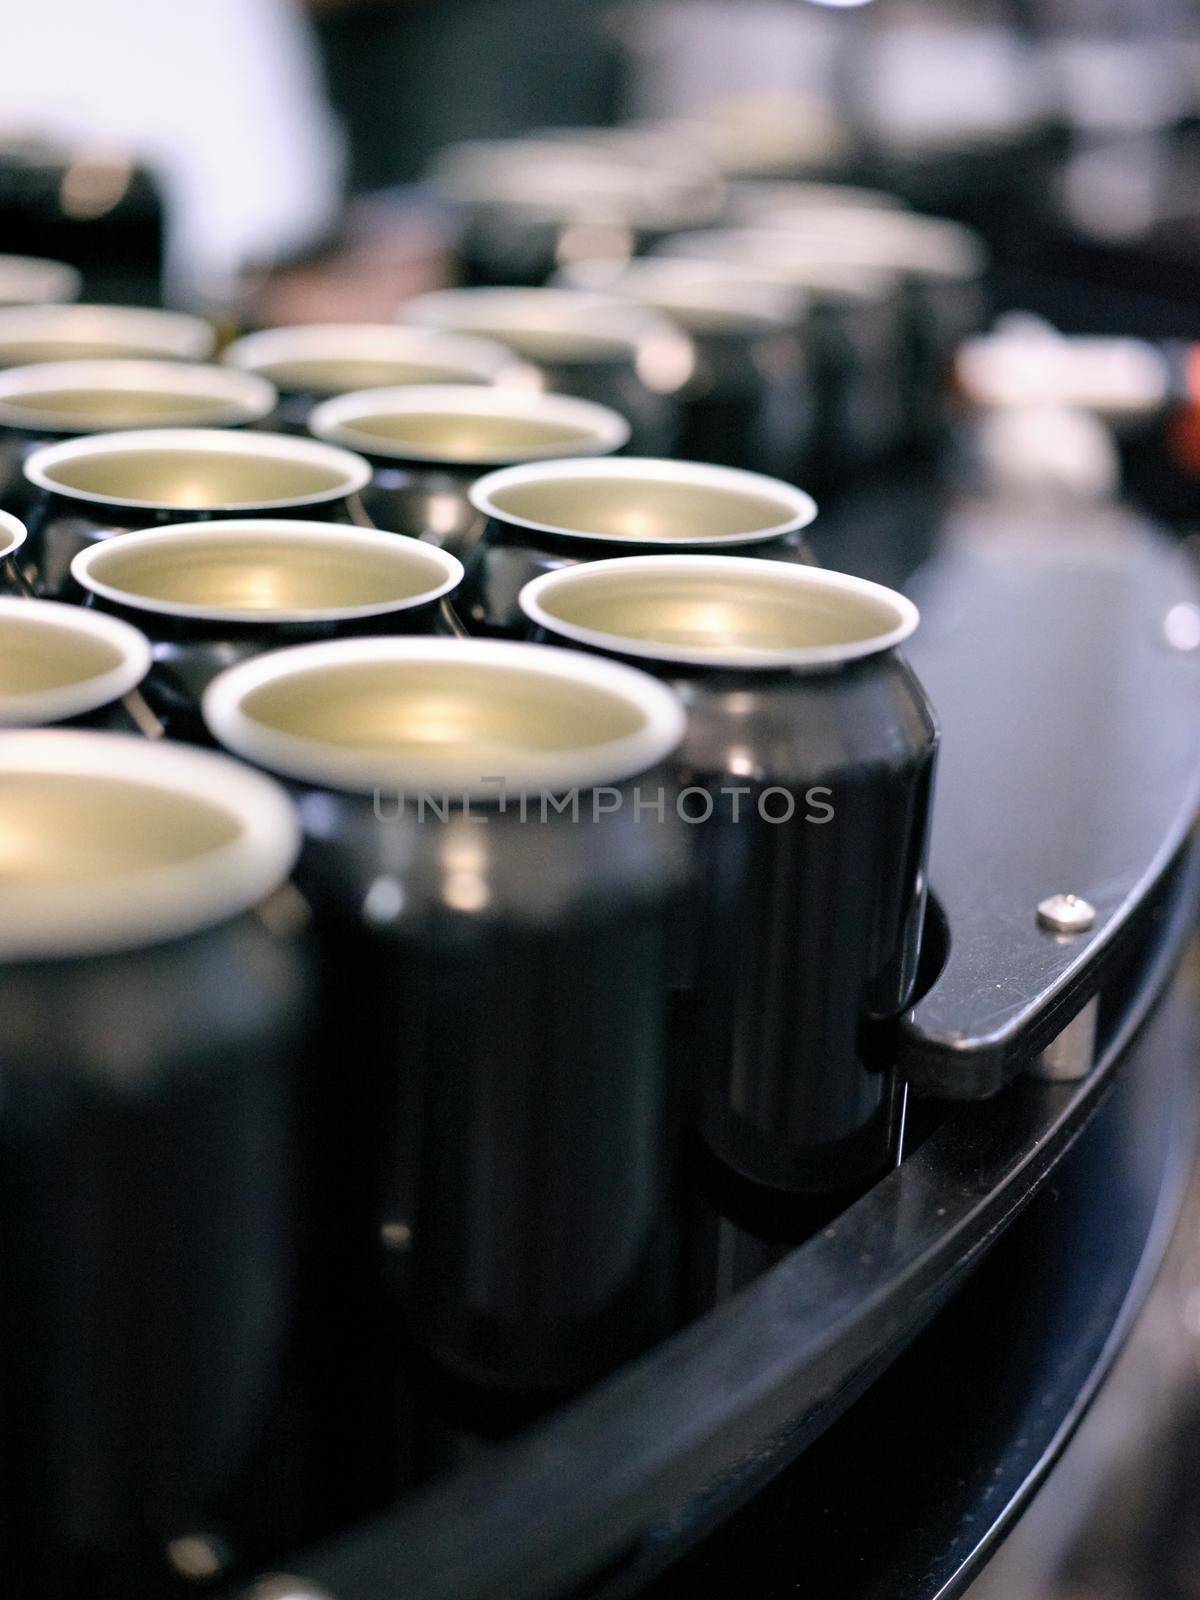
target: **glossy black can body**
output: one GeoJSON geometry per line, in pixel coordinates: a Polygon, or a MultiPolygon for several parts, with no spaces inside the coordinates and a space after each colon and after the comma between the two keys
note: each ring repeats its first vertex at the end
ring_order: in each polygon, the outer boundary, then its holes
{"type": "Polygon", "coordinates": [[[125,953],[11,963],[0,986],[0,1053],[5,1089],[0,1131],[0,1210],[5,1278],[0,1324],[4,1432],[0,1515],[5,1525],[5,1589],[15,1596],[156,1594],[167,1587],[166,1545],[173,1537],[215,1524],[252,1559],[297,1535],[281,1488],[268,1516],[257,1498],[236,1530],[228,1518],[239,1475],[256,1449],[278,1398],[279,1364],[294,1306],[295,1062],[304,1023],[304,960],[300,946],[248,913],[210,931],[125,953]]]}
{"type": "MultiPolygon", "coordinates": [[[[255,512],[244,505],[227,508],[171,508],[136,505],[110,504],[60,491],[40,490],[27,515],[29,535],[21,554],[23,570],[38,595],[54,598],[67,592],[71,583],[70,568],[73,558],[88,546],[118,534],[200,521],[243,520],[255,512]]],[[[366,522],[358,493],[315,502],[307,501],[295,512],[308,520],[355,525],[366,522]]],[[[273,504],[261,512],[265,516],[287,515],[289,507],[273,504]]]]}
{"type": "Polygon", "coordinates": [[[31,587],[27,581],[22,570],[21,561],[24,551],[19,547],[0,557],[0,596],[27,595],[31,594],[31,587]]]}
{"type": "Polygon", "coordinates": [[[918,448],[935,445],[944,439],[953,415],[952,365],[955,353],[962,342],[986,324],[989,297],[981,280],[970,278],[912,278],[905,284],[908,331],[908,441],[918,448]]]}
{"type": "Polygon", "coordinates": [[[817,413],[814,433],[802,467],[814,481],[826,481],[838,472],[880,461],[895,453],[910,435],[908,409],[913,397],[912,367],[903,302],[899,293],[883,298],[845,298],[824,294],[814,297],[809,324],[810,348],[817,413]]]}
{"type": "Polygon", "coordinates": [[[278,386],[278,399],[275,408],[271,415],[261,426],[266,430],[298,435],[306,435],[308,416],[317,404],[329,397],[326,391],[314,389],[301,389],[278,386]]]}
{"type": "Polygon", "coordinates": [[[59,436],[37,437],[22,430],[0,427],[0,505],[23,517],[33,497],[31,488],[23,477],[23,466],[25,458],[39,443],[52,442],[59,436]]]}
{"type": "Polygon", "coordinates": [[[633,348],[601,357],[554,360],[540,355],[535,362],[542,375],[545,390],[603,404],[627,419],[630,425],[629,454],[668,457],[676,452],[683,425],[683,404],[678,387],[663,391],[649,387],[639,372],[637,352],[633,348]]]}
{"type": "Polygon", "coordinates": [[[391,1283],[415,1339],[452,1373],[484,1386],[533,1393],[567,1391],[590,1380],[660,1332],[669,1312],[657,1270],[667,1162],[666,960],[671,908],[686,867],[679,827],[636,814],[633,783],[612,789],[431,811],[415,796],[346,797],[312,790],[299,801],[308,836],[300,876],[323,935],[326,1022],[340,1058],[355,1062],[353,1075],[332,1080],[325,1130],[343,1174],[333,1206],[364,1272],[391,1283]]]}
{"type": "Polygon", "coordinates": [[[373,467],[373,479],[360,498],[368,519],[377,528],[427,540],[457,554],[470,543],[483,521],[467,499],[470,487],[477,478],[493,468],[487,463],[461,469],[436,463],[405,460],[363,452],[373,467]]]}
{"type": "MultiPolygon", "coordinates": [[[[540,531],[493,515],[484,519],[479,536],[471,546],[459,552],[465,568],[464,580],[456,594],[456,608],[471,632],[516,638],[526,635],[529,626],[517,600],[523,586],[545,573],[585,562],[639,555],[720,553],[711,540],[658,544],[646,539],[589,538],[581,535],[540,531]]],[[[796,530],[751,542],[740,542],[721,547],[730,555],[808,564],[814,560],[804,531],[796,530]]]]}
{"type": "MultiPolygon", "coordinates": [[[[467,207],[459,218],[456,254],[461,283],[475,287],[544,286],[562,265],[564,236],[580,219],[521,213],[507,205],[467,207]]],[[[699,219],[695,216],[656,225],[635,224],[626,219],[618,225],[629,232],[631,257],[650,253],[682,225],[699,219]]],[[[612,215],[606,209],[598,223],[601,230],[612,225],[612,215]]]]}
{"type": "Polygon", "coordinates": [[[804,329],[794,328],[704,332],[691,328],[695,357],[693,376],[682,393],[683,413],[678,454],[690,460],[723,464],[793,480],[803,478],[815,441],[817,395],[804,329]]]}
{"type": "Polygon", "coordinates": [[[873,1181],[887,1165],[894,1145],[892,1025],[909,1002],[915,985],[924,910],[926,846],[937,737],[932,710],[910,669],[894,655],[846,665],[832,674],[716,674],[679,684],[688,702],[689,731],[680,754],[683,781],[714,795],[713,817],[692,830],[697,857],[697,958],[681,1043],[702,1078],[700,1122],[706,1143],[737,1172],[770,1186],[809,1195],[850,1190],[873,1181]]]}
{"type": "Polygon", "coordinates": [[[884,460],[903,445],[911,431],[907,411],[912,399],[909,318],[903,283],[893,275],[839,270],[801,252],[795,258],[787,233],[767,234],[747,249],[735,239],[732,245],[718,234],[684,235],[664,247],[668,258],[745,262],[749,269],[804,296],[805,307],[790,331],[803,350],[800,364],[793,358],[773,372],[773,390],[779,413],[769,414],[766,434],[776,465],[766,469],[781,477],[825,487],[847,471],[884,460]]]}
{"type": "Polygon", "coordinates": [[[897,1133],[893,1030],[914,991],[925,907],[927,841],[938,737],[933,709],[909,666],[893,651],[824,671],[702,669],[635,660],[672,682],[688,709],[688,732],[674,759],[693,862],[693,885],[673,964],[675,1071],[693,1086],[693,1108],[706,1144],[726,1165],[751,1182],[812,1199],[850,1195],[873,1182],[891,1163],[897,1133]]]}

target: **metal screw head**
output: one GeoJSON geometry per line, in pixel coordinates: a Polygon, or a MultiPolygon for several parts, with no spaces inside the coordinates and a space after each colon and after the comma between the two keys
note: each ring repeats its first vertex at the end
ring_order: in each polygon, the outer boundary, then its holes
{"type": "Polygon", "coordinates": [[[1071,893],[1057,893],[1041,901],[1037,909],[1038,922],[1043,927],[1058,933],[1071,934],[1083,932],[1092,927],[1096,914],[1095,909],[1086,899],[1071,893]]]}

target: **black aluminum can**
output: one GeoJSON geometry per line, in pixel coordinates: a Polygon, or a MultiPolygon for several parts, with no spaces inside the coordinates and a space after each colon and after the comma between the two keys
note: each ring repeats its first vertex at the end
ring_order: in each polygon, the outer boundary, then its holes
{"type": "Polygon", "coordinates": [[[803,207],[793,211],[778,211],[772,222],[780,232],[780,252],[784,259],[835,268],[882,270],[899,278],[903,295],[904,327],[905,445],[918,448],[939,442],[949,422],[953,358],[961,342],[982,327],[987,312],[986,253],[980,236],[959,223],[900,210],[870,209],[814,212],[803,207]]]}
{"type": "Polygon", "coordinates": [[[0,885],[0,1216],[5,1282],[0,1314],[0,1524],[5,1540],[5,1592],[23,1600],[92,1594],[108,1599],[175,1592],[169,1553],[175,1542],[202,1531],[252,1562],[302,1536],[278,1482],[265,1473],[239,1535],[222,1514],[276,1407],[281,1359],[295,1313],[296,1057],[306,1024],[303,943],[279,923],[279,894],[299,845],[295,817],[281,788],[216,754],[109,734],[54,730],[0,734],[0,832],[17,846],[0,885]]]}
{"type": "Polygon", "coordinates": [[[416,296],[402,306],[403,317],[426,326],[482,335],[499,341],[539,374],[544,389],[606,405],[627,419],[631,428],[631,449],[642,455],[669,455],[677,448],[682,424],[682,394],[694,368],[694,351],[684,330],[659,313],[617,297],[560,287],[451,289],[416,296]]]}
{"type": "Polygon", "coordinates": [[[177,361],[97,360],[72,362],[49,361],[0,371],[0,498],[14,510],[24,511],[34,492],[22,473],[25,458],[42,445],[85,434],[156,427],[242,427],[262,422],[276,406],[276,392],[266,380],[214,366],[177,361]]]}
{"type": "Polygon", "coordinates": [[[456,253],[463,281],[481,285],[540,285],[563,263],[591,244],[618,259],[640,254],[665,233],[703,225],[717,218],[724,195],[718,173],[705,153],[633,128],[543,129],[520,138],[465,141],[442,150],[427,176],[433,193],[450,203],[457,228],[456,253]]]}
{"type": "Polygon", "coordinates": [[[811,558],[803,532],[818,510],[810,496],[788,483],[753,473],[707,464],[630,457],[607,460],[546,461],[504,469],[478,480],[470,491],[471,505],[486,519],[480,536],[465,556],[466,573],[460,596],[460,611],[469,628],[484,633],[518,635],[526,630],[518,599],[524,584],[542,573],[566,566],[653,551],[713,550],[788,562],[808,562],[811,558]]]}
{"type": "Polygon", "coordinates": [[[317,521],[352,523],[365,520],[358,497],[371,479],[370,465],[352,453],[312,441],[276,434],[195,429],[154,429],[91,435],[42,447],[26,459],[23,472],[37,494],[28,514],[29,537],[23,563],[39,594],[57,596],[68,585],[71,560],[84,548],[115,534],[188,522],[292,514],[317,521]]]}
{"type": "Polygon", "coordinates": [[[495,641],[356,640],[301,647],[238,666],[211,684],[203,707],[214,735],[234,751],[294,780],[307,837],[299,878],[322,931],[330,1102],[321,1124],[331,1152],[330,1212],[342,1218],[337,1244],[347,1304],[371,1304],[363,1283],[390,1284],[416,1340],[456,1376],[487,1387],[537,1394],[579,1387],[659,1333],[669,1313],[660,1255],[668,1161],[665,982],[671,904],[685,868],[682,828],[637,806],[638,785],[658,788],[662,763],[684,731],[675,695],[647,675],[566,652],[495,641]]]}
{"type": "Polygon", "coordinates": [[[903,283],[895,272],[862,263],[831,262],[804,249],[791,234],[778,230],[706,230],[669,239],[661,247],[666,256],[731,263],[804,293],[807,309],[804,324],[807,381],[816,405],[812,428],[798,437],[795,472],[782,474],[824,484],[849,471],[879,462],[900,449],[908,437],[911,358],[903,283]]]}
{"type": "Polygon", "coordinates": [[[315,408],[309,419],[310,431],[318,438],[357,451],[371,462],[375,476],[362,501],[373,522],[383,528],[427,539],[463,554],[483,523],[468,499],[471,486],[478,478],[505,465],[557,457],[605,456],[621,449],[631,436],[627,421],[608,408],[571,397],[547,394],[535,389],[421,385],[412,387],[364,390],[334,398],[315,408]]]}
{"type": "Polygon", "coordinates": [[[695,359],[691,376],[681,392],[682,424],[677,453],[687,459],[727,465],[789,478],[799,475],[815,444],[816,398],[809,348],[808,306],[801,290],[735,263],[659,256],[619,263],[603,260],[577,262],[559,274],[564,282],[626,297],[672,318],[692,339],[695,359]]]}
{"type": "Polygon", "coordinates": [[[0,510],[0,595],[27,592],[20,570],[20,552],[26,541],[27,531],[24,523],[10,513],[0,510]]]}
{"type": "Polygon", "coordinates": [[[88,546],[72,562],[72,578],[91,610],[72,614],[92,617],[106,611],[141,629],[150,641],[152,663],[141,693],[173,736],[207,740],[199,702],[209,681],[229,666],[268,650],[346,635],[417,634],[453,631],[444,608],[462,576],[462,564],[450,553],[396,534],[324,523],[263,519],[192,524],[125,535],[88,546]]]}
{"type": "Polygon", "coordinates": [[[506,347],[492,340],[439,331],[386,324],[316,324],[265,329],[245,335],[228,345],[222,355],[224,363],[270,380],[280,396],[272,424],[282,432],[304,433],[313,407],[332,396],[367,388],[446,384],[487,386],[507,382],[520,374],[520,364],[506,347]]]}
{"type": "Polygon", "coordinates": [[[894,1026],[913,994],[924,912],[926,839],[938,733],[929,702],[897,648],[918,623],[915,607],[899,594],[863,580],[815,568],[714,558],[656,557],[604,563],[545,576],[525,589],[521,602],[534,627],[551,638],[635,661],[669,679],[685,700],[689,728],[676,760],[698,870],[689,924],[695,936],[676,1046],[701,1087],[696,1112],[705,1142],[729,1167],[753,1182],[813,1199],[852,1193],[880,1176],[895,1151],[894,1026]]]}
{"type": "Polygon", "coordinates": [[[143,634],[128,623],[55,602],[0,596],[0,728],[63,726],[87,726],[125,732],[137,731],[143,707],[135,693],[150,667],[150,644],[143,634]]]}

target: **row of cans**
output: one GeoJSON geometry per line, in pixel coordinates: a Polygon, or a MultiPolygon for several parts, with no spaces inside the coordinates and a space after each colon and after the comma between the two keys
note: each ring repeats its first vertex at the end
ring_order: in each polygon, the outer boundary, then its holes
{"type": "MultiPolygon", "coordinates": [[[[407,326],[324,326],[268,330],[234,341],[222,357],[234,370],[272,382],[281,393],[272,425],[300,429],[315,399],[353,390],[413,383],[529,384],[610,405],[628,420],[633,451],[752,467],[795,480],[828,477],[938,436],[947,416],[949,357],[959,338],[978,324],[984,305],[979,246],[930,219],[907,217],[883,266],[870,250],[844,264],[789,233],[748,227],[675,236],[667,253],[623,263],[577,262],[551,287],[459,289],[418,296],[399,309],[407,326]]],[[[0,308],[0,367],[117,358],[205,360],[213,348],[212,329],[200,319],[110,307],[70,306],[0,308]]],[[[125,426],[261,419],[265,390],[248,384],[137,402],[129,375],[125,426]]],[[[51,406],[11,375],[0,388],[0,427],[52,427],[54,405],[70,421],[69,393],[118,385],[119,375],[93,373],[65,378],[51,406]]]]}
{"type": "Polygon", "coordinates": [[[303,1509],[289,1529],[272,1512],[238,1555],[246,1562],[360,1511],[386,1371],[402,1340],[470,1391],[556,1397],[581,1387],[664,1331],[662,1224],[695,1154],[807,1216],[830,1212],[878,1178],[896,1156],[899,1101],[893,1032],[916,986],[937,730],[930,704],[899,651],[918,621],[910,601],[876,584],[814,567],[803,535],[817,508],[793,483],[726,465],[630,455],[630,419],[600,398],[493,380],[395,384],[327,399],[298,382],[286,431],[259,431],[280,375],[186,364],[201,348],[113,369],[105,349],[67,370],[28,350],[0,405],[34,395],[43,420],[7,423],[6,514],[0,527],[0,802],[0,1053],[5,1079],[0,1201],[10,1279],[2,1386],[13,1467],[0,1500],[34,1593],[100,1581],[153,1593],[164,1550],[240,1493],[303,1509]],[[209,399],[231,411],[130,416],[146,395],[209,399]],[[294,1496],[279,1476],[292,1453],[307,1487],[294,1496]]]}
{"type": "MultiPolygon", "coordinates": [[[[10,1305],[29,1309],[9,1377],[23,1397],[19,1459],[37,1465],[36,1550],[88,1549],[132,1526],[167,1533],[196,1521],[250,1445],[289,1352],[311,1374],[318,1443],[347,1461],[379,1395],[352,1380],[392,1317],[442,1369],[482,1389],[569,1393],[661,1333],[661,1223],[692,1137],[739,1178],[831,1212],[882,1174],[897,1151],[894,1027],[915,986],[925,890],[924,853],[937,735],[928,703],[897,650],[917,619],[893,592],[804,565],[744,557],[663,555],[574,563],[531,581],[520,598],[536,643],[447,637],[346,637],[276,649],[269,621],[245,624],[237,662],[209,679],[199,698],[202,726],[241,762],[185,743],[64,729],[0,735],[4,895],[5,1216],[12,1222],[10,1305]],[[99,1503],[75,1501],[80,1459],[99,1503]]],[[[327,576],[373,541],[390,540],[399,560],[450,557],[401,537],[333,527],[252,530],[211,526],[116,537],[91,549],[160,564],[187,551],[186,568],[291,581],[315,552],[327,576]]],[[[157,613],[136,607],[149,635],[102,609],[15,598],[0,629],[69,680],[74,652],[135,675],[160,643],[157,613]]],[[[172,652],[185,645],[187,601],[166,611],[172,652]]]]}

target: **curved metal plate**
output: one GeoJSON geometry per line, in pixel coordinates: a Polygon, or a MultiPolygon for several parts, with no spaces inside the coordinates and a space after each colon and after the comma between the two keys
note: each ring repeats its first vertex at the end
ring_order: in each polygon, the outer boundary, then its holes
{"type": "Polygon", "coordinates": [[[993,1093],[1041,1051],[1098,989],[1129,921],[1188,834],[1200,799],[1200,583],[1183,552],[1124,511],[1088,508],[1077,525],[981,507],[964,512],[947,532],[951,553],[920,572],[910,586],[924,617],[909,655],[936,706],[943,727],[930,873],[951,930],[946,966],[901,1029],[901,1064],[914,1087],[943,1096],[973,1098],[993,1093]],[[1097,910],[1091,930],[1065,938],[1038,926],[1037,903],[1057,891],[1081,895],[1097,910]]]}

